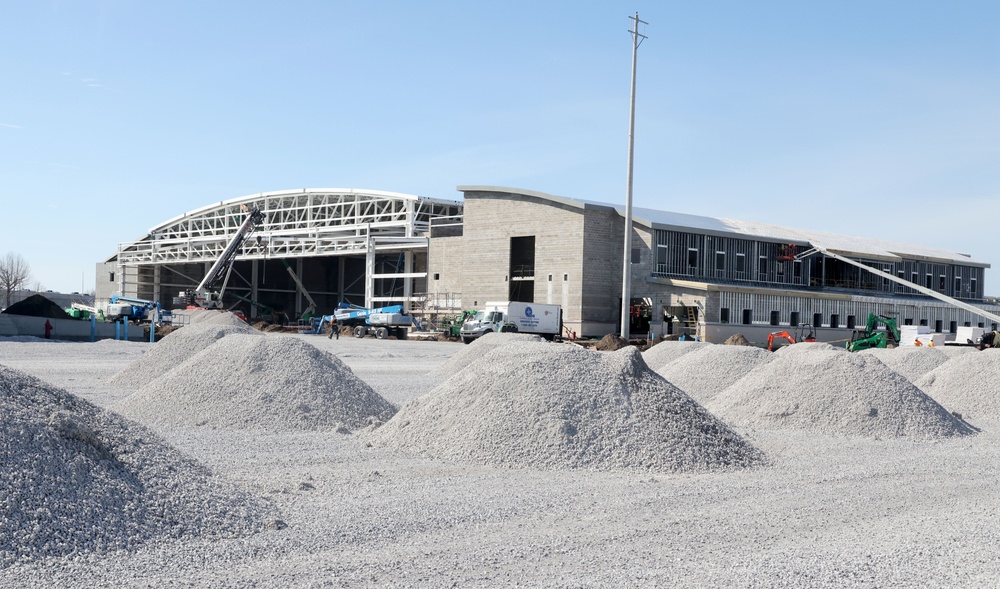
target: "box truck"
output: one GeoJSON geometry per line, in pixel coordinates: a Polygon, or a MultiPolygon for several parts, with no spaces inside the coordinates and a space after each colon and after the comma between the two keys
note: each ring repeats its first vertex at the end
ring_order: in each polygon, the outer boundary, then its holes
{"type": "Polygon", "coordinates": [[[503,302],[489,302],[463,323],[460,332],[463,342],[467,344],[486,333],[497,332],[514,332],[540,335],[550,340],[559,336],[562,328],[561,307],[557,305],[505,301],[503,302]]]}

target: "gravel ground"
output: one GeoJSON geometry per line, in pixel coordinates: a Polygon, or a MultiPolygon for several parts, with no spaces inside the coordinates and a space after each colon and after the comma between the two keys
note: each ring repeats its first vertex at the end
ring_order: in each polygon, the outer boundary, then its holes
{"type": "MultiPolygon", "coordinates": [[[[244,492],[270,502],[288,527],[236,538],[152,538],[131,550],[21,560],[0,570],[0,587],[377,587],[983,587],[1000,585],[1000,533],[995,524],[1000,513],[995,474],[1000,467],[1000,421],[980,420],[977,435],[932,440],[850,438],[790,430],[735,429],[768,456],[768,467],[726,473],[666,474],[501,468],[417,457],[359,443],[357,435],[326,432],[274,432],[188,427],[156,427],[159,436],[244,492]]],[[[102,344],[0,341],[0,363],[36,376],[106,408],[122,398],[123,392],[107,385],[107,380],[149,349],[149,344],[102,344]]],[[[426,376],[464,347],[454,343],[267,335],[303,339],[336,356],[388,401],[400,405],[427,393],[443,381],[426,376]]]]}

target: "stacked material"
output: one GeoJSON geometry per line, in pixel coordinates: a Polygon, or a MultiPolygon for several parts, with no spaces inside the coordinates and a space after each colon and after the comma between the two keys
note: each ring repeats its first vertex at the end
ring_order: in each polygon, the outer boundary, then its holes
{"type": "Polygon", "coordinates": [[[742,333],[738,333],[731,336],[724,341],[723,344],[728,345],[745,346],[749,346],[753,345],[742,333]]]}
{"type": "Polygon", "coordinates": [[[112,377],[108,383],[123,389],[133,390],[161,376],[225,336],[236,334],[260,334],[245,324],[231,326],[199,323],[186,326],[165,336],[145,354],[112,377]]]}
{"type": "Polygon", "coordinates": [[[776,355],[760,348],[737,345],[707,345],[681,357],[655,371],[700,403],[704,405],[721,392],[753,370],[773,359],[776,355]]]}
{"type": "Polygon", "coordinates": [[[64,310],[49,299],[39,294],[35,294],[11,305],[1,312],[15,315],[52,318],[57,319],[67,319],[69,317],[64,310]]]}
{"type": "Polygon", "coordinates": [[[433,370],[427,373],[427,376],[437,378],[447,378],[460,371],[467,366],[480,362],[483,357],[493,350],[509,342],[545,342],[541,336],[529,334],[509,333],[488,333],[476,339],[470,344],[455,354],[448,360],[433,370]]]}
{"type": "Polygon", "coordinates": [[[949,360],[949,356],[939,348],[910,346],[898,348],[872,348],[859,353],[875,356],[889,368],[902,375],[912,382],[949,360]]]}
{"type": "Polygon", "coordinates": [[[634,346],[608,353],[545,343],[516,341],[497,348],[426,395],[404,405],[392,420],[367,435],[374,444],[443,459],[463,460],[515,468],[625,470],[664,472],[712,471],[754,466],[763,460],[762,454],[685,394],[650,370],[634,346]]]}
{"type": "Polygon", "coordinates": [[[246,321],[241,319],[231,312],[222,310],[212,309],[192,309],[183,311],[188,318],[190,324],[202,324],[225,325],[249,327],[246,321]]]}
{"type": "Polygon", "coordinates": [[[974,353],[960,354],[927,373],[914,382],[917,386],[949,410],[971,419],[1000,419],[1000,349],[990,348],[980,352],[970,348],[974,353]]]}
{"type": "Polygon", "coordinates": [[[647,365],[655,370],[659,369],[687,353],[692,352],[700,348],[711,344],[699,341],[664,341],[650,348],[643,352],[643,360],[647,365]]]}
{"type": "Polygon", "coordinates": [[[219,340],[140,389],[115,406],[116,410],[139,421],[160,426],[210,426],[216,428],[256,429],[270,431],[338,430],[345,427],[353,429],[388,420],[395,411],[394,407],[353,374],[351,370],[338,359],[301,340],[289,337],[233,334],[219,340]]]}
{"type": "Polygon", "coordinates": [[[706,407],[729,424],[760,429],[791,429],[813,431],[827,434],[879,438],[899,437],[920,438],[940,438],[971,434],[973,430],[924,393],[903,376],[889,369],[874,356],[847,352],[821,344],[796,344],[776,354],[774,360],[758,368],[715,397],[706,407]]]}
{"type": "Polygon", "coordinates": [[[146,429],[23,373],[0,365],[0,569],[14,562],[86,552],[132,549],[155,537],[235,537],[262,530],[268,506],[215,481],[205,468],[177,452],[146,429]]]}

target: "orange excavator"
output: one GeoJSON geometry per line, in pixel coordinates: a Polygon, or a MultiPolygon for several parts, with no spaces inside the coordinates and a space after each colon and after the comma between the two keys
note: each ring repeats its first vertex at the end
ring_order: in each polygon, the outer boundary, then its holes
{"type": "Polygon", "coordinates": [[[768,344],[767,351],[774,351],[774,340],[777,338],[782,338],[786,339],[789,343],[793,344],[797,343],[795,339],[791,334],[786,331],[776,331],[778,332],[773,332],[768,335],[768,344]]]}
{"type": "Polygon", "coordinates": [[[800,325],[797,330],[798,335],[798,339],[786,331],[779,331],[773,332],[768,335],[768,351],[774,351],[774,340],[777,338],[783,338],[791,344],[795,344],[799,341],[806,342],[813,342],[817,341],[810,325],[800,325]],[[810,328],[808,334],[804,335],[806,328],[810,328]]]}

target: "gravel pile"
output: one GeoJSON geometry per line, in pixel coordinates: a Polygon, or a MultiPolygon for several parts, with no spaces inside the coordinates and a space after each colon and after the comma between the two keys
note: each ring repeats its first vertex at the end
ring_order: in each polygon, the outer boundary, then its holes
{"type": "Polygon", "coordinates": [[[568,346],[518,340],[490,352],[427,394],[403,406],[389,422],[365,435],[373,444],[442,459],[462,460],[515,468],[620,470],[664,472],[714,471],[748,467],[761,463],[764,455],[682,392],[649,369],[635,347],[604,353],[568,346]]]}
{"type": "Polygon", "coordinates": [[[648,349],[642,353],[643,359],[647,365],[655,370],[657,370],[684,355],[711,344],[699,341],[664,341],[648,349]]]}
{"type": "Polygon", "coordinates": [[[235,334],[224,337],[118,403],[115,408],[125,415],[146,423],[161,426],[202,426],[273,431],[335,430],[353,429],[388,420],[396,409],[360,379],[338,359],[301,340],[277,336],[235,334]]]}
{"type": "Polygon", "coordinates": [[[682,356],[660,368],[656,372],[700,403],[705,404],[721,392],[756,368],[772,360],[776,355],[761,348],[738,345],[713,345],[709,344],[682,356]]]}
{"type": "Polygon", "coordinates": [[[949,410],[961,414],[964,418],[981,419],[1000,419],[1000,349],[987,349],[980,352],[959,354],[914,381],[917,386],[949,410]]]}
{"type": "Polygon", "coordinates": [[[165,374],[196,354],[224,337],[235,334],[251,334],[262,335],[245,324],[241,326],[237,325],[192,324],[184,327],[165,336],[140,358],[128,365],[109,380],[109,384],[123,389],[134,390],[165,374]]]}
{"type": "Polygon", "coordinates": [[[21,372],[0,365],[0,531],[0,568],[19,562],[91,551],[103,552],[134,548],[151,538],[211,538],[243,536],[264,529],[271,508],[213,478],[207,469],[180,454],[145,428],[21,372]]]}
{"type": "Polygon", "coordinates": [[[480,361],[482,357],[491,351],[509,342],[546,342],[541,336],[531,334],[509,333],[488,333],[478,338],[455,354],[448,360],[436,368],[428,372],[426,376],[438,378],[448,378],[468,366],[480,361]]]}
{"type": "Polygon", "coordinates": [[[178,312],[188,315],[189,324],[196,325],[200,324],[227,325],[245,327],[250,327],[247,323],[232,313],[228,311],[204,309],[193,309],[178,312]]]}
{"type": "Polygon", "coordinates": [[[734,425],[763,429],[799,429],[827,434],[881,438],[903,437],[918,438],[941,438],[968,434],[974,431],[902,376],[891,370],[874,356],[849,352],[822,344],[805,343],[786,347],[770,362],[758,368],[715,397],[707,406],[715,415],[734,425]]]}
{"type": "Polygon", "coordinates": [[[875,356],[888,367],[904,376],[912,382],[949,360],[950,356],[939,348],[908,346],[894,348],[872,348],[859,353],[875,356]]]}

